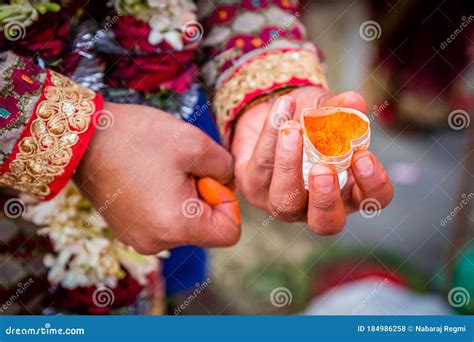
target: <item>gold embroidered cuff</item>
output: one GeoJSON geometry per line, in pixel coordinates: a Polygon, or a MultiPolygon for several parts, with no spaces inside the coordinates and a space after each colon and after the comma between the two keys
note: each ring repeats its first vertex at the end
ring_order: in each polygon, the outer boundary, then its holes
{"type": "Polygon", "coordinates": [[[48,71],[43,92],[29,121],[9,158],[0,169],[0,186],[8,186],[42,200],[48,200],[58,193],[70,179],[87,147],[95,128],[92,122],[96,122],[97,115],[102,108],[102,97],[90,90],[82,87],[65,77],[53,71],[48,71]]]}
{"type": "Polygon", "coordinates": [[[214,107],[217,117],[217,121],[220,132],[225,144],[229,144],[231,124],[245,105],[263,95],[288,87],[311,85],[320,86],[327,89],[327,83],[318,56],[308,51],[299,49],[297,50],[284,50],[273,51],[257,56],[235,70],[216,93],[214,101],[214,107]]]}

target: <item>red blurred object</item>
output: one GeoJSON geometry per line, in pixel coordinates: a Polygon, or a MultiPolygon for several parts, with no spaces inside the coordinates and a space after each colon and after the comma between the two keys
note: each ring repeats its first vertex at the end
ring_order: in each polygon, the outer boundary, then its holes
{"type": "Polygon", "coordinates": [[[109,313],[114,310],[126,307],[134,303],[140,293],[144,288],[132,277],[128,275],[118,282],[117,286],[113,289],[105,288],[102,290],[95,287],[81,287],[73,289],[66,289],[59,287],[55,294],[56,299],[55,306],[58,309],[62,309],[79,314],[103,315],[109,313]],[[105,300],[100,299],[101,291],[104,291],[104,296],[105,300]]]}

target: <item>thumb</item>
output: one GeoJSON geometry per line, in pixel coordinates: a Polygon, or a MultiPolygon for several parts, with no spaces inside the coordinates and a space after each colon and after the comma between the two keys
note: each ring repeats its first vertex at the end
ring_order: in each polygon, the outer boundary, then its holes
{"type": "Polygon", "coordinates": [[[200,197],[214,209],[222,212],[231,218],[236,225],[240,225],[240,211],[238,202],[232,190],[213,179],[205,176],[197,181],[197,187],[200,197]]]}
{"type": "Polygon", "coordinates": [[[197,181],[197,188],[199,195],[208,205],[203,215],[198,219],[202,220],[195,225],[203,229],[197,233],[197,238],[201,237],[207,246],[228,246],[237,243],[240,237],[240,213],[239,204],[232,190],[213,179],[205,176],[197,181]]]}
{"type": "Polygon", "coordinates": [[[345,91],[333,96],[328,98],[323,102],[323,106],[330,107],[339,107],[350,108],[358,110],[365,113],[367,107],[366,102],[363,96],[356,92],[352,91],[345,91]]]}

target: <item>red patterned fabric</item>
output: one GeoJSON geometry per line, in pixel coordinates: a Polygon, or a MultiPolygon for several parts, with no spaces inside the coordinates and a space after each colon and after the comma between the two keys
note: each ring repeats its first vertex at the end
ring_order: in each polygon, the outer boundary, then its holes
{"type": "Polygon", "coordinates": [[[306,33],[303,25],[300,20],[300,2],[296,0],[275,0],[271,1],[261,0],[247,0],[245,1],[236,1],[230,4],[218,4],[215,9],[206,20],[207,34],[203,44],[207,51],[209,60],[203,72],[209,74],[208,70],[214,67],[213,76],[206,75],[208,83],[214,83],[217,77],[240,62],[248,53],[257,53],[274,49],[304,47],[316,53],[318,51],[313,44],[307,42],[305,38],[306,33]]]}
{"type": "Polygon", "coordinates": [[[0,87],[0,165],[3,164],[10,155],[16,141],[25,127],[42,92],[43,83],[46,75],[45,71],[34,64],[28,59],[17,56],[10,52],[0,54],[0,75],[2,75],[5,81],[0,87]]]}
{"type": "MultiPolygon", "coordinates": [[[[79,135],[79,140],[76,144],[72,146],[72,158],[63,171],[63,173],[55,177],[54,181],[49,186],[51,193],[43,199],[48,200],[52,198],[62,190],[74,173],[82,157],[85,152],[95,130],[95,122],[98,122],[99,117],[103,107],[103,100],[101,94],[96,94],[94,99],[95,111],[92,116],[87,130],[79,135]]],[[[38,104],[45,99],[45,93],[43,91],[27,124],[21,134],[9,157],[0,168],[0,174],[2,174],[9,170],[11,164],[16,158],[19,152],[19,144],[23,139],[31,136],[31,126],[37,117],[36,113],[38,108],[38,104]]],[[[48,70],[43,87],[44,91],[47,87],[52,85],[51,78],[51,74],[48,70]]]]}

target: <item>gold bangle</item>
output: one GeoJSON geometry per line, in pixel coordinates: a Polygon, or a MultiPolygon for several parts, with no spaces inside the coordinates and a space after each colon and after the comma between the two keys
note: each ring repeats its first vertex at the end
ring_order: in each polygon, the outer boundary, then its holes
{"type": "Polygon", "coordinates": [[[223,136],[227,135],[227,130],[230,121],[234,120],[240,110],[238,109],[247,108],[247,103],[252,103],[256,98],[248,98],[249,94],[258,93],[274,92],[280,89],[287,88],[293,86],[312,85],[321,86],[327,90],[327,84],[324,73],[318,57],[314,53],[301,49],[296,50],[279,51],[272,51],[256,57],[237,69],[234,74],[224,81],[222,86],[216,93],[214,101],[214,106],[217,117],[217,121],[220,131],[223,136]]]}

